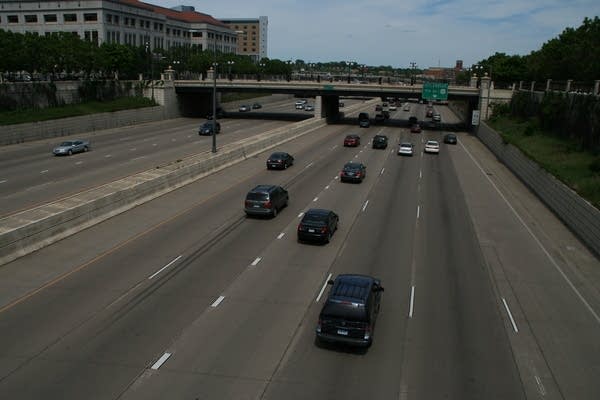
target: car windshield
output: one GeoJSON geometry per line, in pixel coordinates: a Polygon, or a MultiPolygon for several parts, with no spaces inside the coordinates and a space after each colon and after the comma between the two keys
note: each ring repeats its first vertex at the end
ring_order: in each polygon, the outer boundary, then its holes
{"type": "Polygon", "coordinates": [[[59,145],[62,146],[71,146],[75,143],[70,141],[66,141],[64,142],[63,142],[59,145]]]}
{"type": "Polygon", "coordinates": [[[268,200],[268,193],[252,192],[247,194],[247,200],[258,201],[264,201],[268,200]]]}
{"type": "Polygon", "coordinates": [[[269,158],[269,159],[274,160],[279,159],[283,159],[285,158],[285,154],[283,153],[273,153],[269,158]]]}
{"type": "Polygon", "coordinates": [[[400,147],[405,148],[412,148],[412,145],[408,143],[402,143],[400,146],[400,147]]]}
{"type": "Polygon", "coordinates": [[[368,315],[365,308],[362,304],[347,302],[337,302],[327,301],[321,312],[321,317],[330,318],[342,319],[350,321],[363,322],[367,321],[368,315]]]}
{"type": "Polygon", "coordinates": [[[321,226],[325,226],[326,224],[327,219],[327,215],[313,214],[306,214],[302,220],[302,223],[313,225],[321,226]]]}
{"type": "Polygon", "coordinates": [[[344,170],[349,171],[356,171],[361,169],[361,165],[359,164],[347,164],[344,166],[344,170]]]}

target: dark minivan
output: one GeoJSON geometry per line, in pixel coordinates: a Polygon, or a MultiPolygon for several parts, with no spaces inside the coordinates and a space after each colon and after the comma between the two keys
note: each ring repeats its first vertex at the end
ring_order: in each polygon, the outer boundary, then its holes
{"type": "Polygon", "coordinates": [[[319,209],[309,209],[304,215],[297,228],[297,237],[299,242],[310,241],[316,241],[325,243],[329,243],[334,232],[337,230],[339,219],[338,215],[331,210],[319,209]]]}
{"type": "Polygon", "coordinates": [[[342,274],[327,283],[333,285],[320,313],[316,331],[317,342],[337,342],[354,346],[367,347],[372,344],[375,323],[379,312],[381,300],[381,293],[384,289],[378,279],[366,275],[348,274],[342,274]]]}
{"type": "Polygon", "coordinates": [[[372,141],[372,148],[375,149],[383,149],[387,148],[388,142],[388,137],[385,135],[375,135],[372,141]]]}
{"type": "Polygon", "coordinates": [[[280,209],[288,205],[289,197],[288,192],[282,187],[275,185],[258,185],[247,193],[245,201],[245,213],[250,216],[268,216],[275,217],[280,209]]]}
{"type": "Polygon", "coordinates": [[[365,112],[361,112],[358,117],[359,125],[362,128],[366,128],[370,127],[370,123],[369,114],[365,112]]]}

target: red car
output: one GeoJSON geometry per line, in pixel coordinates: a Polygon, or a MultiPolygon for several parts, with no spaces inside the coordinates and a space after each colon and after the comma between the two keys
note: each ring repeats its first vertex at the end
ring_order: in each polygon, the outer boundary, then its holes
{"type": "Polygon", "coordinates": [[[360,145],[360,137],[357,135],[347,135],[344,140],[344,146],[347,147],[356,147],[360,145]]]}
{"type": "Polygon", "coordinates": [[[410,132],[413,133],[421,133],[421,128],[419,124],[413,124],[411,127],[410,132]]]}

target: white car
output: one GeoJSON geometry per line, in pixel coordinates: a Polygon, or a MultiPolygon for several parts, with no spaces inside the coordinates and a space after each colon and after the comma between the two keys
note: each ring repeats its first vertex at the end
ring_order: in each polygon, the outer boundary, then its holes
{"type": "Polygon", "coordinates": [[[305,105],[306,101],[300,100],[295,102],[295,109],[299,110],[303,110],[305,105]]]}
{"type": "Polygon", "coordinates": [[[432,117],[433,121],[437,122],[441,122],[441,115],[437,113],[434,113],[432,117]]]}
{"type": "Polygon", "coordinates": [[[397,154],[400,155],[412,156],[413,154],[414,145],[412,143],[406,142],[402,142],[404,143],[400,143],[397,154]]]}
{"type": "Polygon", "coordinates": [[[439,144],[438,142],[433,140],[430,140],[426,142],[424,150],[425,153],[435,153],[435,154],[439,153],[439,144]]]}
{"type": "Polygon", "coordinates": [[[389,107],[389,111],[395,111],[397,110],[397,106],[393,104],[390,104],[389,107]]]}

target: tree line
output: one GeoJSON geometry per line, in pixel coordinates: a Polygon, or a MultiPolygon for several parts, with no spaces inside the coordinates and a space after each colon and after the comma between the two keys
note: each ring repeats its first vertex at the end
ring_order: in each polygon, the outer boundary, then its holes
{"type": "MultiPolygon", "coordinates": [[[[545,42],[539,50],[533,51],[527,56],[509,55],[499,52],[477,63],[481,67],[481,72],[487,72],[495,82],[501,82],[510,83],[522,81],[530,81],[543,82],[548,79],[559,81],[565,81],[571,79],[575,81],[592,83],[600,78],[600,18],[597,16],[593,18],[585,18],[582,24],[577,28],[567,28],[557,37],[545,42]]],[[[468,79],[468,74],[464,73],[461,79],[468,79]]],[[[477,72],[471,69],[470,73],[477,72]]]]}

